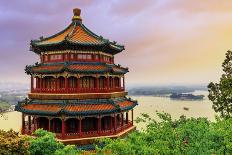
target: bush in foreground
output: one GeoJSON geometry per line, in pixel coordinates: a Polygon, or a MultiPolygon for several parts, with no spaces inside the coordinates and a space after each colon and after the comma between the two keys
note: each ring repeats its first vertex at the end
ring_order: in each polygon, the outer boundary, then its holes
{"type": "Polygon", "coordinates": [[[34,134],[36,137],[37,138],[32,138],[30,139],[30,143],[29,150],[30,154],[35,155],[75,155],[80,154],[80,151],[79,153],[74,145],[64,145],[63,143],[56,141],[55,136],[53,133],[40,129],[37,129],[34,134]]]}
{"type": "Polygon", "coordinates": [[[6,131],[0,130],[0,154],[3,155],[14,155],[21,154],[25,155],[29,154],[28,147],[29,149],[29,138],[25,136],[19,136],[19,133],[12,130],[6,131]]]}
{"type": "Polygon", "coordinates": [[[216,154],[232,154],[232,118],[227,119],[223,119],[217,118],[215,122],[211,122],[204,118],[187,118],[183,116],[176,120],[172,120],[170,114],[161,113],[157,113],[161,120],[157,121],[150,118],[147,114],[143,114],[143,116],[137,119],[138,122],[147,122],[147,128],[141,131],[134,132],[129,135],[124,139],[115,139],[117,140],[106,139],[101,142],[105,142],[105,146],[103,149],[97,148],[98,154],[105,154],[128,155],[136,155],[143,154],[141,155],[162,154],[188,154],[192,155],[199,154],[209,155],[216,154]]]}

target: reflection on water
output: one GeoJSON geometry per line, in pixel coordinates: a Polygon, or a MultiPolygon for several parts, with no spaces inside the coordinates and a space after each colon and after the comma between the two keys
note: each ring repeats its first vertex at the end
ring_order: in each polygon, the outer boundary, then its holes
{"type": "MultiPolygon", "coordinates": [[[[157,118],[157,116],[155,116],[156,111],[162,112],[163,111],[169,113],[170,113],[173,118],[178,118],[179,116],[184,115],[188,117],[206,117],[210,120],[214,120],[215,113],[212,108],[212,104],[207,98],[207,96],[204,100],[200,101],[188,101],[172,100],[166,97],[162,97],[142,96],[133,96],[130,98],[137,100],[138,100],[139,105],[134,109],[134,119],[142,113],[147,113],[151,115],[152,117],[157,118]],[[188,108],[188,110],[183,110],[184,107],[188,108]]],[[[2,117],[0,117],[0,129],[7,130],[11,128],[17,131],[19,131],[21,126],[21,113],[17,112],[10,112],[5,114],[6,120],[2,117]]],[[[197,92],[193,94],[202,94],[206,95],[208,93],[206,92],[197,92]]],[[[139,129],[143,125],[138,125],[139,129]]]]}

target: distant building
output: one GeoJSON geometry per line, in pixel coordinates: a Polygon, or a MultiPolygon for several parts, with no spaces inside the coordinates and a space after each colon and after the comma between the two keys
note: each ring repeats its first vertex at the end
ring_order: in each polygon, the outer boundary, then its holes
{"type": "Polygon", "coordinates": [[[71,24],[62,31],[47,38],[42,37],[38,40],[32,40],[30,44],[31,50],[40,56],[40,62],[34,65],[26,66],[25,72],[31,76],[31,91],[28,95],[30,98],[18,103],[15,109],[22,113],[22,134],[30,134],[38,128],[42,128],[51,132],[55,133],[57,138],[64,143],[73,144],[83,144],[92,143],[98,137],[107,137],[114,138],[122,136],[135,129],[133,125],[133,109],[137,104],[137,102],[127,98],[125,90],[125,75],[129,69],[114,64],[114,55],[124,50],[124,46],[117,44],[97,35],[91,31],[83,24],[80,15],[81,9],[73,9],[74,15],[71,24]]]}

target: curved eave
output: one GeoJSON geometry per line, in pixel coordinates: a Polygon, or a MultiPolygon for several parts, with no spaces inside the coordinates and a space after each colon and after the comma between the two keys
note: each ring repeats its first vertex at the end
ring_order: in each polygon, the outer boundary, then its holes
{"type": "Polygon", "coordinates": [[[122,46],[115,43],[117,42],[111,42],[107,39],[106,39],[101,36],[99,36],[87,28],[85,25],[78,21],[73,21],[70,25],[63,30],[56,34],[46,38],[43,38],[39,40],[31,40],[30,46],[31,44],[31,50],[38,54],[39,54],[43,51],[49,48],[54,48],[52,49],[59,48],[61,47],[59,46],[65,46],[65,48],[76,49],[77,49],[80,47],[96,47],[105,52],[108,53],[112,54],[116,54],[124,50],[124,46],[122,46]],[[99,43],[88,42],[83,42],[73,41],[72,38],[72,31],[68,33],[66,37],[65,38],[57,42],[45,42],[47,41],[62,34],[63,33],[68,30],[72,25],[75,29],[75,27],[79,26],[84,30],[86,34],[96,39],[99,43]]]}
{"type": "MultiPolygon", "coordinates": [[[[65,106],[65,104],[61,103],[62,104],[57,104],[63,107],[61,110],[55,111],[51,111],[33,110],[28,110],[22,107],[27,104],[34,104],[34,103],[30,101],[30,102],[25,101],[19,102],[18,103],[15,107],[15,110],[23,113],[33,115],[50,116],[64,115],[71,116],[89,116],[103,114],[109,114],[114,113],[127,111],[132,109],[137,105],[138,105],[137,101],[133,101],[130,99],[124,98],[124,100],[128,100],[133,103],[132,104],[132,105],[124,107],[123,108],[119,106],[119,105],[112,101],[112,104],[109,100],[109,103],[104,103],[106,104],[110,104],[114,105],[114,107],[113,109],[103,110],[100,109],[98,110],[77,111],[70,111],[63,109],[65,106]]],[[[43,104],[46,106],[46,105],[44,102],[43,104]]],[[[85,103],[88,104],[92,104],[90,103],[85,103]]],[[[74,105],[76,104],[72,104],[70,105],[74,105]]],[[[51,104],[51,103],[52,102],[48,103],[51,104]]]]}
{"type": "Polygon", "coordinates": [[[118,75],[116,74],[122,75],[120,74],[125,74],[129,71],[118,71],[102,70],[96,70],[98,71],[94,70],[74,70],[66,68],[58,70],[47,70],[33,71],[29,71],[26,73],[31,75],[34,74],[56,74],[65,72],[65,71],[69,73],[77,74],[81,73],[80,74],[82,73],[83,74],[99,74],[110,73],[114,74],[118,75]]]}
{"type": "Polygon", "coordinates": [[[124,46],[118,45],[113,45],[110,43],[105,42],[101,43],[88,43],[74,42],[67,39],[60,42],[49,43],[45,44],[39,44],[35,42],[32,41],[31,44],[31,50],[39,54],[43,51],[50,48],[55,48],[59,49],[61,45],[62,46],[66,46],[66,49],[77,49],[77,50],[82,47],[84,48],[89,47],[94,47],[98,49],[103,52],[114,55],[121,52],[125,49],[124,46]]]}
{"type": "MultiPolygon", "coordinates": [[[[34,66],[35,67],[39,67],[41,64],[36,65],[32,66],[26,66],[25,71],[28,75],[37,74],[51,74],[62,73],[66,71],[67,72],[76,74],[80,73],[93,74],[99,73],[100,74],[106,73],[119,74],[126,74],[128,71],[129,73],[128,68],[123,68],[121,67],[116,70],[115,70],[112,68],[117,66],[111,65],[102,64],[102,65],[106,65],[106,67],[105,69],[91,70],[85,70],[71,69],[70,70],[69,65],[73,65],[77,64],[78,65],[78,63],[69,63],[70,64],[62,63],[57,63],[57,64],[61,64],[65,65],[60,69],[46,70],[47,69],[35,71],[33,71],[34,66]]],[[[98,63],[92,64],[85,63],[87,65],[95,65],[98,63]]],[[[47,64],[43,66],[52,66],[52,64],[47,64]]],[[[85,64],[83,63],[79,63],[81,65],[85,64]]],[[[55,62],[54,65],[56,64],[55,62]]]]}

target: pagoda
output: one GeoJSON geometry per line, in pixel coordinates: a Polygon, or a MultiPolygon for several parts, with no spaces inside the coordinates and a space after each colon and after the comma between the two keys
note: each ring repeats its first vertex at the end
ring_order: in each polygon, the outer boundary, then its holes
{"type": "Polygon", "coordinates": [[[81,10],[76,7],[73,11],[74,15],[71,24],[61,32],[46,38],[41,37],[37,40],[30,41],[30,50],[37,54],[40,58],[40,62],[33,65],[26,66],[25,71],[31,78],[31,91],[28,95],[28,98],[20,102],[16,105],[15,110],[22,113],[22,128],[21,133],[30,135],[37,129],[41,128],[55,134],[58,140],[68,144],[88,144],[99,138],[105,137],[114,138],[124,136],[135,129],[133,122],[133,109],[138,103],[128,98],[125,89],[125,75],[129,69],[118,65],[114,64],[114,56],[124,50],[123,46],[97,35],[91,31],[82,23],[82,19],[80,15],[81,10]]]}

